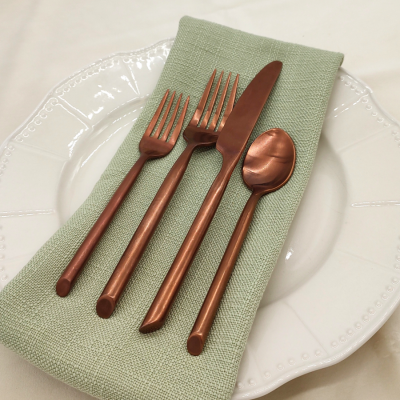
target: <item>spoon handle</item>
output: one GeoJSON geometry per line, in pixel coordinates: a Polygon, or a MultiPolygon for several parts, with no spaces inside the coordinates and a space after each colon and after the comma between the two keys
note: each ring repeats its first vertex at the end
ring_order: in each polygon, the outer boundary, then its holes
{"type": "Polygon", "coordinates": [[[190,354],[195,356],[200,355],[202,351],[212,325],[219,306],[237,259],[244,240],[253,217],[254,212],[258,201],[261,196],[254,191],[253,192],[246,204],[238,221],[213,281],[202,306],[187,342],[187,349],[190,354]]]}

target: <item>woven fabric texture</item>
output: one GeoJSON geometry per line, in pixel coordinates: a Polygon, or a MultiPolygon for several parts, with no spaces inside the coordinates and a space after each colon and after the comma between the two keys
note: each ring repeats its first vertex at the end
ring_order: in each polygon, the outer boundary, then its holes
{"type": "Polygon", "coordinates": [[[148,399],[229,399],[233,390],[240,361],[257,308],[270,276],[310,175],[328,100],[342,55],[256,36],[208,22],[186,17],[181,20],[178,34],[157,86],[136,123],[87,200],[64,226],[42,247],[28,264],[0,294],[0,341],[43,370],[63,381],[98,398],[107,400],[148,399]],[[293,176],[286,186],[261,200],[203,353],[195,358],[186,352],[186,341],[241,211],[250,193],[241,179],[240,163],[234,172],[220,206],[173,307],[164,327],[155,333],[142,336],[138,329],[196,214],[221,165],[221,155],[214,149],[196,151],[181,184],[111,318],[107,320],[98,317],[95,310],[97,299],[169,169],[185,147],[184,139],[180,138],[171,154],[165,158],[148,162],[105,235],[90,259],[72,292],[64,299],[55,294],[56,281],[124,176],[139,156],[138,144],[166,88],[191,96],[185,126],[189,121],[213,69],[229,71],[240,74],[238,96],[259,70],[272,60],[282,60],[283,70],[259,119],[249,143],[265,130],[278,126],[290,134],[296,144],[297,160],[293,176]]]}

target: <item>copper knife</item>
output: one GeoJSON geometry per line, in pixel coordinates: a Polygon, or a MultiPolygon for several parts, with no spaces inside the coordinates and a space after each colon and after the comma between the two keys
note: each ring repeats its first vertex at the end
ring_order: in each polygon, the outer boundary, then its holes
{"type": "Polygon", "coordinates": [[[192,263],[219,205],[232,173],[242,155],[254,127],[274,85],[282,69],[282,61],[273,61],[263,68],[253,79],[242,94],[221,131],[215,147],[223,156],[222,167],[209,190],[201,207],[194,221],[148,312],[140,328],[140,332],[147,333],[160,329],[163,325],[170,309],[189,268],[192,263]]]}

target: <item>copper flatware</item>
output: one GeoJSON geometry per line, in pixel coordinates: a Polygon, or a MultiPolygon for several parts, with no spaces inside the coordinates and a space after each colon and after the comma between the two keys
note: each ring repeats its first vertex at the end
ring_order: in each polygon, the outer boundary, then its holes
{"type": "Polygon", "coordinates": [[[167,90],[145,132],[139,144],[140,157],[128,173],[114,194],[67,267],[59,279],[56,286],[56,291],[59,296],[64,297],[69,293],[82,270],[87,260],[101,238],[116,212],[122,203],[138,176],[144,165],[148,160],[163,157],[170,153],[176,142],[182,126],[188,104],[189,96],[186,100],[176,126],[173,131],[169,140],[167,140],[178,112],[182,96],[180,95],[170,120],[164,132],[162,130],[169,114],[175,95],[174,91],[159,124],[153,135],[150,136],[154,129],[160,116],[169,94],[169,90],[167,90]]]}
{"type": "Polygon", "coordinates": [[[244,208],[233,233],[217,272],[202,306],[187,342],[187,349],[189,353],[196,356],[201,354],[222,298],[253,217],[256,206],[260,198],[266,194],[277,190],[287,183],[293,172],[295,164],[296,155],[294,143],[288,134],[281,129],[275,128],[261,134],[251,145],[245,158],[242,170],[243,180],[252,193],[244,208]]]}
{"type": "Polygon", "coordinates": [[[282,68],[282,62],[274,61],[262,69],[251,82],[239,99],[220,134],[216,146],[217,150],[222,154],[223,160],[221,169],[210,189],[173,263],[156,296],[140,328],[140,332],[145,333],[151,332],[161,328],[190,266],[205,235],[221,200],[232,173],[244,150],[247,142],[282,68]]]}
{"type": "Polygon", "coordinates": [[[103,318],[110,317],[133,272],[140,260],[154,232],[177,188],[186,170],[194,150],[199,147],[211,146],[215,144],[228,116],[232,110],[238,83],[238,75],[234,81],[224,114],[217,129],[217,125],[228,89],[231,73],[229,74],[221,94],[217,108],[208,128],[206,128],[211,116],[224,72],[221,73],[215,88],[208,107],[199,125],[199,122],[205,108],[216,73],[214,70],[192,118],[188,126],[184,131],[183,136],[188,144],[169,172],[142,220],[102,293],[98,300],[96,308],[98,315],[103,318]]]}

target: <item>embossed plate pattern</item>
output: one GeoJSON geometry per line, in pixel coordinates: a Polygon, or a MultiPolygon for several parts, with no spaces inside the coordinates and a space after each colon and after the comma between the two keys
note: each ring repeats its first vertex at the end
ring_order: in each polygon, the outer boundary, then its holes
{"type": "MultiPolygon", "coordinates": [[[[260,305],[241,364],[233,399],[256,398],[302,374],[331,365],[345,358],[370,338],[389,317],[398,303],[400,296],[400,133],[399,124],[384,112],[373,98],[371,89],[343,69],[340,68],[329,104],[313,173],[270,282],[260,305]]],[[[65,80],[52,91],[27,121],[3,143],[0,149],[0,290],[10,281],[49,237],[71,216],[88,195],[135,121],[159,77],[174,40],[170,39],[136,52],[116,54],[97,62],[65,80]]]]}

